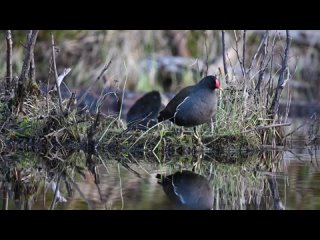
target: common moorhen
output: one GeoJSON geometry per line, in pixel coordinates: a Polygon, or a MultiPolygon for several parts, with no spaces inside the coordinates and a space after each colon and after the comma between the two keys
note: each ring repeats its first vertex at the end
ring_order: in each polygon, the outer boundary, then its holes
{"type": "Polygon", "coordinates": [[[133,106],[128,110],[127,117],[128,129],[136,129],[145,130],[153,126],[157,123],[156,119],[159,113],[161,105],[161,97],[159,92],[157,91],[153,91],[146,94],[135,102],[133,106]]]}
{"type": "Polygon", "coordinates": [[[205,210],[213,209],[213,203],[214,199],[212,186],[210,186],[210,182],[203,176],[190,171],[185,170],[181,172],[177,172],[173,175],[163,176],[161,174],[157,174],[155,178],[159,178],[158,183],[162,185],[164,191],[169,198],[175,205],[179,209],[205,210]]]}
{"type": "Polygon", "coordinates": [[[202,79],[195,85],[189,86],[182,89],[167,105],[159,114],[158,118],[158,122],[169,120],[179,126],[189,127],[193,127],[209,122],[213,116],[216,110],[216,98],[215,89],[220,89],[220,81],[214,76],[207,76],[202,79]]]}

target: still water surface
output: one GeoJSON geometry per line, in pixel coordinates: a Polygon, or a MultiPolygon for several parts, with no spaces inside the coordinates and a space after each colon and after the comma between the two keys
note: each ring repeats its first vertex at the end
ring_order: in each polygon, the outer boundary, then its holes
{"type": "Polygon", "coordinates": [[[1,191],[0,207],[10,209],[101,209],[109,210],[118,209],[158,210],[165,209],[211,209],[215,210],[234,209],[266,209],[270,210],[291,209],[320,209],[320,175],[319,150],[317,146],[305,148],[295,148],[285,151],[267,151],[253,154],[235,153],[219,157],[209,154],[192,157],[172,157],[168,159],[153,158],[144,156],[139,158],[125,155],[119,158],[108,156],[96,156],[89,158],[83,152],[71,154],[67,159],[58,158],[53,161],[30,153],[16,154],[10,157],[2,157],[1,191]],[[6,168],[5,162],[14,162],[16,168],[6,168]],[[56,202],[52,201],[56,194],[56,202]]]}

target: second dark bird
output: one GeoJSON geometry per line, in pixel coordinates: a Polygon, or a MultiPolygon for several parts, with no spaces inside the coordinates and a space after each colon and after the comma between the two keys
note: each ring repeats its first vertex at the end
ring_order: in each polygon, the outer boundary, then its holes
{"type": "Polygon", "coordinates": [[[153,126],[157,123],[157,117],[159,113],[161,106],[161,97],[159,92],[157,91],[153,91],[146,94],[135,102],[134,104],[129,110],[127,114],[127,119],[128,129],[136,129],[145,130],[153,126]]]}

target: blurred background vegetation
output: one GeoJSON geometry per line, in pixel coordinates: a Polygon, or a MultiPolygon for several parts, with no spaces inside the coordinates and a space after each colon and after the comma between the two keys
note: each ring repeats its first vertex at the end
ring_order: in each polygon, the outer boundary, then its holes
{"type": "MultiPolygon", "coordinates": [[[[193,83],[205,74],[207,61],[209,66],[208,74],[221,74],[218,68],[222,53],[221,30],[52,30],[40,30],[35,48],[36,78],[38,82],[47,83],[49,77],[51,53],[51,33],[55,35],[56,44],[60,50],[57,56],[57,65],[59,74],[69,66],[72,70],[64,82],[71,88],[76,89],[82,87],[86,88],[94,81],[107,62],[112,60],[112,64],[97,87],[104,85],[116,87],[123,86],[126,79],[126,89],[133,91],[148,91],[153,89],[176,92],[183,87],[193,83]]],[[[319,52],[318,41],[319,31],[296,31],[291,31],[293,39],[289,62],[291,75],[293,75],[292,87],[300,90],[292,96],[299,98],[302,97],[310,100],[318,98],[320,89],[319,52]]],[[[13,75],[19,76],[23,60],[23,45],[26,39],[26,30],[12,30],[13,44],[13,75]]],[[[226,35],[226,48],[228,55],[227,63],[235,65],[233,71],[240,73],[239,63],[235,63],[234,51],[237,39],[242,46],[240,41],[243,35],[243,30],[227,30],[226,35]]],[[[247,31],[245,58],[245,63],[248,67],[260,42],[263,31],[247,31]]],[[[276,73],[281,66],[281,55],[285,46],[284,31],[272,31],[274,35],[280,36],[275,40],[280,42],[275,52],[274,69],[276,73]]],[[[6,44],[4,31],[1,31],[0,46],[0,76],[2,79],[5,75],[6,44]]],[[[54,79],[49,79],[52,85],[54,79]]]]}

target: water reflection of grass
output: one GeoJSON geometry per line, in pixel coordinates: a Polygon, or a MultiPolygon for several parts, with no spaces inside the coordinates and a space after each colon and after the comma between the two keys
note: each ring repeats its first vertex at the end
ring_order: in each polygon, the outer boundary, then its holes
{"type": "Polygon", "coordinates": [[[263,164],[261,160],[261,155],[237,152],[227,155],[214,155],[210,154],[177,156],[172,156],[166,159],[159,158],[146,155],[140,158],[125,154],[121,156],[109,155],[89,156],[83,152],[77,152],[69,153],[59,152],[51,156],[47,155],[40,157],[33,154],[21,155],[17,158],[8,157],[3,163],[11,163],[6,167],[1,165],[1,187],[7,186],[7,190],[11,193],[11,199],[16,198],[21,202],[15,207],[24,208],[27,204],[34,209],[49,209],[55,196],[48,182],[55,181],[59,186],[60,193],[67,199],[66,203],[57,202],[53,209],[163,209],[166,203],[165,196],[155,177],[155,173],[173,174],[178,171],[185,170],[192,170],[210,180],[214,195],[214,204],[213,209],[240,209],[257,208],[260,203],[260,208],[272,209],[272,198],[266,176],[262,171],[270,168],[268,161],[263,164]],[[16,178],[12,170],[19,170],[22,177],[16,178]],[[14,191],[15,186],[19,186],[20,192],[14,191]]]}

